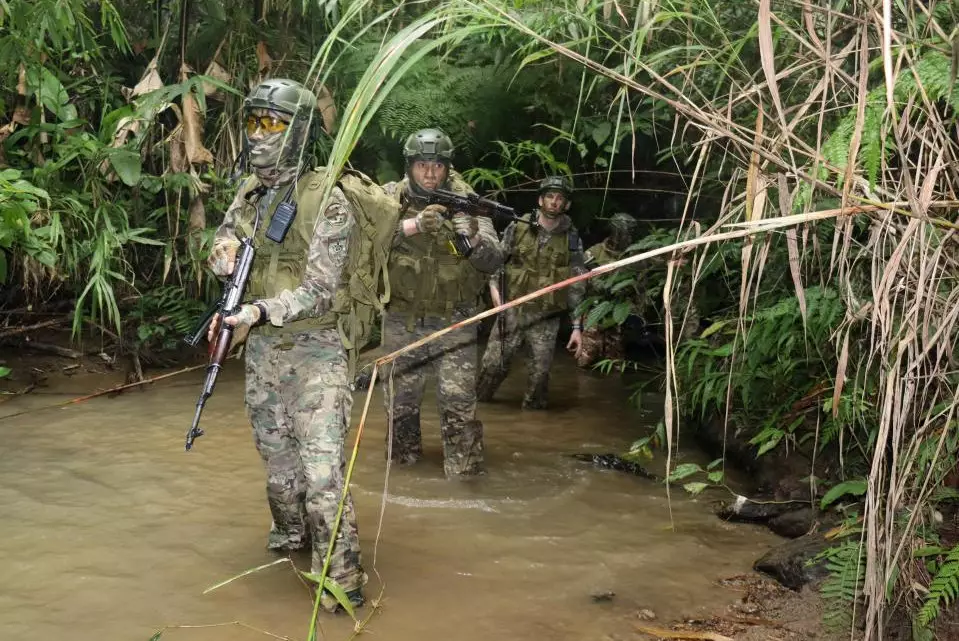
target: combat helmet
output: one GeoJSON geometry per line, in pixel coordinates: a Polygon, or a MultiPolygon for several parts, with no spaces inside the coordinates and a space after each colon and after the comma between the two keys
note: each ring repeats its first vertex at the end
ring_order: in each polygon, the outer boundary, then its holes
{"type": "Polygon", "coordinates": [[[624,234],[630,235],[635,232],[638,224],[635,218],[629,214],[620,212],[622,213],[617,213],[610,217],[609,222],[609,226],[611,230],[623,232],[624,234]]]}
{"type": "Polygon", "coordinates": [[[454,150],[454,146],[449,136],[439,129],[435,128],[426,128],[412,133],[405,141],[403,152],[408,165],[417,160],[440,161],[448,166],[451,162],[454,150]]]}
{"type": "Polygon", "coordinates": [[[289,115],[288,129],[279,143],[275,140],[266,143],[254,145],[249,138],[251,133],[247,127],[245,139],[245,152],[252,166],[259,169],[291,167],[298,165],[301,149],[312,142],[317,119],[313,113],[317,105],[316,97],[306,86],[293,80],[283,78],[267,79],[254,87],[244,100],[243,109],[248,116],[253,109],[266,109],[289,115]]]}
{"type": "Polygon", "coordinates": [[[291,116],[302,115],[307,115],[316,108],[317,103],[316,96],[306,87],[300,83],[289,79],[278,78],[265,80],[253,89],[244,100],[244,110],[249,111],[256,108],[269,109],[285,113],[291,116]]]}
{"type": "Polygon", "coordinates": [[[574,191],[572,181],[565,176],[559,175],[552,175],[545,178],[539,183],[538,194],[541,195],[548,191],[560,191],[569,200],[571,199],[574,191]]]}
{"type": "Polygon", "coordinates": [[[427,191],[420,187],[414,179],[411,170],[413,163],[419,160],[440,162],[447,168],[447,180],[441,187],[446,188],[449,183],[449,174],[454,148],[451,138],[441,130],[437,128],[424,128],[413,133],[405,140],[403,152],[406,163],[406,171],[408,186],[411,195],[421,198],[428,196],[427,191]]]}

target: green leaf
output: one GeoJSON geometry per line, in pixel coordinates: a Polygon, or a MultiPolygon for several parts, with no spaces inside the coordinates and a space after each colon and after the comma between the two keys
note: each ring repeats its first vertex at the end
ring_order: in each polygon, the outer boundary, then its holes
{"type": "Polygon", "coordinates": [[[718,484],[722,482],[724,477],[724,471],[715,471],[708,474],[708,478],[709,482],[714,484],[718,484]]]}
{"type": "MultiPolygon", "coordinates": [[[[354,609],[344,589],[330,577],[326,577],[323,583],[324,589],[332,594],[337,601],[351,617],[356,621],[354,609]]],[[[314,583],[319,584],[320,575],[315,573],[307,572],[300,572],[303,576],[314,583]]]]}
{"type": "Polygon", "coordinates": [[[612,128],[611,123],[607,121],[603,121],[593,129],[591,133],[593,139],[597,145],[601,145],[609,138],[612,128]]]}
{"type": "Polygon", "coordinates": [[[865,494],[867,490],[866,480],[858,479],[840,483],[829,490],[823,498],[821,502],[821,509],[824,509],[841,497],[848,494],[856,496],[861,496],[865,494]]]}
{"type": "Polygon", "coordinates": [[[703,470],[698,464],[692,463],[685,463],[677,466],[669,476],[667,480],[670,481],[676,481],[681,480],[703,470]]]}
{"type": "Polygon", "coordinates": [[[613,311],[613,319],[616,324],[619,325],[626,321],[632,309],[632,304],[628,301],[624,301],[617,304],[613,311]]]}
{"type": "Polygon", "coordinates": [[[0,283],[6,283],[7,277],[7,264],[6,255],[4,251],[0,248],[0,283]]]}
{"type": "Polygon", "coordinates": [[[777,446],[784,435],[783,431],[776,430],[772,437],[761,446],[757,452],[757,458],[771,450],[777,446]]]}
{"type": "Polygon", "coordinates": [[[115,149],[110,152],[110,161],[119,178],[128,186],[135,186],[139,181],[141,174],[141,160],[139,154],[126,149],[115,149]]]}
{"type": "Polygon", "coordinates": [[[709,486],[707,483],[699,482],[692,482],[686,484],[683,486],[685,490],[694,496],[700,493],[709,486]]]}
{"type": "Polygon", "coordinates": [[[935,637],[931,629],[923,626],[917,621],[913,621],[913,630],[912,641],[934,641],[935,637]]]}
{"type": "Polygon", "coordinates": [[[701,333],[700,338],[705,339],[714,334],[724,327],[728,322],[724,320],[715,322],[707,328],[701,333]]]}
{"type": "Polygon", "coordinates": [[[3,378],[9,375],[12,371],[12,369],[8,367],[2,366],[0,366],[0,378],[3,378]]]}
{"type": "Polygon", "coordinates": [[[61,122],[75,120],[77,116],[77,110],[69,101],[69,95],[58,78],[49,70],[45,67],[32,67],[27,70],[26,77],[27,88],[36,95],[37,100],[49,110],[54,113],[61,122]]]}
{"type": "Polygon", "coordinates": [[[708,464],[706,469],[708,470],[712,470],[722,464],[723,460],[722,458],[717,458],[712,461],[708,464]]]}
{"type": "Polygon", "coordinates": [[[730,342],[708,352],[711,356],[724,357],[729,357],[733,352],[733,344],[734,343],[730,342]]]}

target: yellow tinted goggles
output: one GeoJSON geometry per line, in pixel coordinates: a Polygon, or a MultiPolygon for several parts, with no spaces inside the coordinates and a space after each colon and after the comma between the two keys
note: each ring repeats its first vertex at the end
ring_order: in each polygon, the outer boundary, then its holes
{"type": "Polygon", "coordinates": [[[249,115],[246,120],[246,129],[248,135],[253,135],[259,128],[265,132],[270,134],[285,131],[289,124],[270,115],[261,116],[249,115]]]}

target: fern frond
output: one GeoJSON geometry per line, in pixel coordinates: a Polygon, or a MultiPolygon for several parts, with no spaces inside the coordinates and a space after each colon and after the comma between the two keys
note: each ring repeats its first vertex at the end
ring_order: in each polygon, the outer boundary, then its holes
{"type": "Polygon", "coordinates": [[[856,541],[846,541],[840,546],[826,550],[819,558],[826,558],[829,577],[822,583],[821,592],[825,605],[824,622],[828,627],[835,628],[849,627],[852,623],[853,606],[859,599],[862,593],[865,571],[865,548],[856,541]]]}
{"type": "Polygon", "coordinates": [[[917,619],[918,626],[926,627],[938,617],[942,607],[946,607],[954,601],[959,593],[959,544],[949,552],[929,586],[929,593],[917,619]]]}

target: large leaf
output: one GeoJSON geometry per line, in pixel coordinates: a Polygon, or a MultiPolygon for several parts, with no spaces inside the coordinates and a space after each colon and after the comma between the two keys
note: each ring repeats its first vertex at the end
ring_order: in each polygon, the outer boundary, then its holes
{"type": "Polygon", "coordinates": [[[821,509],[825,509],[829,505],[833,503],[842,496],[847,495],[861,496],[865,494],[867,490],[866,480],[860,479],[842,482],[835,486],[828,491],[821,501],[821,509]]]}
{"type": "Polygon", "coordinates": [[[609,138],[611,131],[611,123],[608,121],[601,121],[592,131],[592,137],[597,145],[601,145],[609,138]]]}
{"type": "Polygon", "coordinates": [[[42,67],[32,67],[27,70],[26,79],[28,89],[35,94],[36,98],[42,105],[55,114],[60,121],[69,121],[77,119],[77,110],[69,101],[69,95],[57,77],[46,68],[42,67]]]}
{"type": "Polygon", "coordinates": [[[125,149],[115,149],[110,151],[109,159],[118,177],[128,186],[134,186],[139,182],[142,168],[140,156],[135,152],[125,149]]]}

